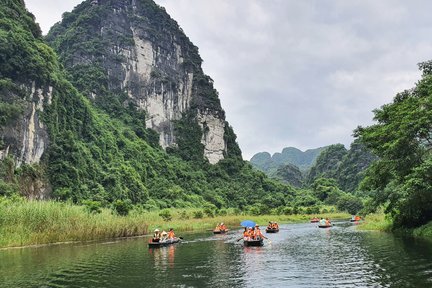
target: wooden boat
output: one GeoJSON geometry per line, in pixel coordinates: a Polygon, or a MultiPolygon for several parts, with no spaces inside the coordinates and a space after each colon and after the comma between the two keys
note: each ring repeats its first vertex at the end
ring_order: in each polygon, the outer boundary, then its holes
{"type": "Polygon", "coordinates": [[[161,247],[166,246],[177,243],[178,243],[182,240],[179,238],[175,238],[173,239],[169,239],[162,241],[156,242],[152,242],[152,241],[148,243],[148,246],[151,248],[161,247]]]}
{"type": "Polygon", "coordinates": [[[279,229],[277,228],[266,228],[266,233],[278,233],[279,231],[279,229]]]}
{"type": "Polygon", "coordinates": [[[223,230],[213,230],[213,233],[216,234],[223,234],[228,232],[229,230],[230,229],[227,229],[223,230]]]}
{"type": "Polygon", "coordinates": [[[333,226],[334,225],[318,225],[319,228],[329,228],[333,226]]]}
{"type": "Polygon", "coordinates": [[[263,240],[264,239],[261,239],[257,240],[244,240],[244,245],[247,246],[262,246],[264,245],[263,240]]]}

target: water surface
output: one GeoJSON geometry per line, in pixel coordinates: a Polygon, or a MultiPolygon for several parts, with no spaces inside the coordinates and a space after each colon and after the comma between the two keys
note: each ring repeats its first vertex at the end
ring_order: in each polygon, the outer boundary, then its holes
{"type": "Polygon", "coordinates": [[[148,249],[147,244],[148,238],[138,238],[100,243],[60,245],[37,248],[14,249],[0,251],[0,287],[210,287],[262,287],[266,286],[281,287],[432,287],[432,242],[400,237],[385,233],[357,231],[351,223],[345,222],[328,229],[319,229],[314,223],[282,225],[279,233],[266,235],[271,239],[262,247],[244,247],[241,241],[236,241],[241,235],[241,230],[232,231],[226,235],[211,235],[211,232],[190,234],[184,234],[185,242],[167,247],[148,249]]]}

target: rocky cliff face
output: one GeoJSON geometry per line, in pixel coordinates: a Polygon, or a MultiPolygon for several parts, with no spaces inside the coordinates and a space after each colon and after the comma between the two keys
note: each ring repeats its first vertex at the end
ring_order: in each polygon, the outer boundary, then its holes
{"type": "Polygon", "coordinates": [[[64,65],[74,76],[72,80],[77,87],[86,92],[87,96],[97,103],[109,93],[116,94],[117,99],[121,99],[122,105],[134,104],[136,108],[146,111],[146,126],[159,133],[159,144],[164,148],[177,146],[175,124],[189,109],[194,111],[195,119],[202,129],[201,142],[204,146],[204,156],[212,163],[216,163],[225,157],[227,146],[224,139],[225,117],[211,79],[203,73],[198,50],[189,40],[175,21],[171,19],[164,9],[149,0],[94,0],[82,2],[72,13],[66,13],[62,22],[53,27],[47,38],[59,54],[64,65]],[[90,88],[80,87],[80,82],[89,80],[89,71],[96,71],[105,76],[103,86],[90,88]],[[77,69],[85,73],[76,74],[77,69]]]}
{"type": "Polygon", "coordinates": [[[52,86],[45,89],[37,88],[34,81],[30,87],[26,87],[22,84],[20,90],[23,95],[18,95],[9,90],[2,96],[19,103],[21,107],[21,113],[16,115],[14,121],[10,121],[0,128],[0,132],[3,144],[0,150],[0,160],[5,159],[8,155],[12,155],[15,160],[18,167],[22,164],[28,164],[39,163],[43,154],[48,146],[49,139],[46,127],[41,120],[41,113],[44,109],[44,106],[50,104],[52,91],[52,86]],[[21,97],[26,94],[25,98],[21,97]]]}

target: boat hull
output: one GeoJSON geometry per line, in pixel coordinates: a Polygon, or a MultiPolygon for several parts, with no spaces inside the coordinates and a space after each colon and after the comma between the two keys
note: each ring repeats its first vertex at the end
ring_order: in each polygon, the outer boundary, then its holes
{"type": "Polygon", "coordinates": [[[278,233],[279,231],[279,229],[266,229],[266,233],[278,233]]]}
{"type": "Polygon", "coordinates": [[[328,228],[332,227],[332,225],[318,225],[319,228],[328,228]]]}
{"type": "Polygon", "coordinates": [[[158,242],[150,242],[149,241],[148,246],[152,248],[162,247],[178,243],[180,242],[180,238],[179,240],[178,238],[173,240],[169,240],[158,242]]]}
{"type": "Polygon", "coordinates": [[[213,230],[213,234],[224,234],[228,232],[228,230],[213,230]]]}
{"type": "Polygon", "coordinates": [[[262,246],[264,245],[263,240],[264,239],[259,239],[261,240],[244,240],[244,245],[249,247],[250,246],[262,246]]]}

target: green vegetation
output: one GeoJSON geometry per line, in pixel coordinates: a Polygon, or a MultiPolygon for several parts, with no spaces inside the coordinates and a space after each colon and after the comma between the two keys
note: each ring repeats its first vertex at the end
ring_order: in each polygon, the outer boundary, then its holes
{"type": "Polygon", "coordinates": [[[372,213],[367,215],[362,223],[358,227],[358,229],[363,230],[371,230],[385,232],[390,232],[392,227],[392,221],[387,217],[386,217],[384,213],[380,211],[380,212],[376,213],[372,213]]]}
{"type": "MultiPolygon", "coordinates": [[[[210,228],[218,221],[235,224],[244,216],[252,215],[259,220],[307,219],[312,214],[332,212],[325,204],[338,205],[330,196],[317,198],[328,190],[340,192],[328,184],[300,190],[271,179],[242,160],[234,131],[226,121],[224,137],[227,145],[226,159],[212,166],[203,158],[201,138],[205,130],[196,123],[196,109],[210,109],[223,118],[223,112],[211,79],[202,73],[197,48],[191,44],[181,31],[176,34],[187,55],[183,69],[194,72],[193,107],[182,119],[174,123],[179,146],[166,152],[159,147],[157,133],[145,127],[145,113],[137,109],[136,104],[130,101],[126,91],[115,88],[120,84],[110,77],[104,63],[118,64],[121,57],[105,57],[106,49],[113,43],[129,45],[131,41],[111,35],[107,38],[89,38],[109,9],[103,6],[91,8],[87,0],[72,13],[65,13],[63,22],[54,27],[48,38],[59,53],[60,65],[55,52],[44,42],[31,15],[20,1],[8,1],[0,5],[0,58],[4,65],[0,65],[0,111],[7,111],[0,117],[1,147],[15,143],[3,137],[3,129],[8,125],[14,125],[38,99],[29,99],[31,89],[53,90],[50,102],[45,101],[37,112],[49,135],[49,146],[38,164],[23,164],[17,168],[13,152],[0,163],[0,196],[7,196],[2,199],[0,221],[0,245],[9,246],[142,235],[147,229],[168,220],[172,228],[185,229],[210,228]],[[10,201],[19,195],[36,200],[48,192],[52,199],[60,202],[10,201]],[[71,65],[78,53],[87,64],[71,65]],[[169,213],[162,209],[177,208],[169,213]],[[90,14],[79,13],[88,9],[90,14]]],[[[148,33],[158,41],[165,41],[165,29],[179,29],[174,21],[150,1],[144,1],[150,21],[157,22],[155,31],[148,33]],[[150,19],[153,14],[159,15],[162,19],[150,19]]],[[[172,76],[162,71],[154,83],[168,85],[172,76]]],[[[351,209],[351,205],[344,205],[341,209],[351,209]]]]}
{"type": "Polygon", "coordinates": [[[396,228],[404,227],[413,228],[426,224],[432,220],[432,93],[432,61],[419,64],[419,66],[423,73],[422,78],[413,89],[397,94],[392,103],[384,106],[374,111],[377,124],[365,128],[360,126],[355,133],[364,144],[380,158],[368,170],[362,184],[362,190],[370,191],[371,198],[367,206],[369,211],[373,211],[381,207],[385,207],[385,213],[391,217],[396,228]]]}
{"type": "Polygon", "coordinates": [[[146,234],[148,226],[145,222],[145,218],[141,215],[131,215],[126,218],[121,216],[117,216],[107,209],[103,209],[100,213],[90,213],[84,206],[76,206],[69,203],[64,203],[44,201],[28,201],[17,198],[0,198],[0,247],[22,246],[26,245],[73,241],[78,241],[97,240],[121,237],[133,236],[146,234]]]}
{"type": "MultiPolygon", "coordinates": [[[[193,209],[176,209],[150,212],[136,207],[126,216],[122,216],[115,212],[115,208],[109,209],[103,208],[99,212],[89,211],[88,206],[79,206],[66,202],[42,201],[28,201],[18,197],[0,198],[0,247],[8,247],[55,243],[60,242],[97,240],[144,235],[156,228],[163,229],[174,228],[176,232],[211,229],[218,223],[223,222],[233,229],[238,228],[239,223],[246,218],[251,219],[262,225],[266,225],[268,221],[289,222],[307,222],[311,216],[303,213],[295,215],[244,215],[233,209],[221,210],[211,217],[204,215],[203,210],[193,209]]],[[[323,214],[315,213],[314,216],[330,217],[332,219],[346,219],[350,216],[344,213],[324,212],[323,214]]],[[[327,207],[326,212],[332,209],[327,207]]]]}

